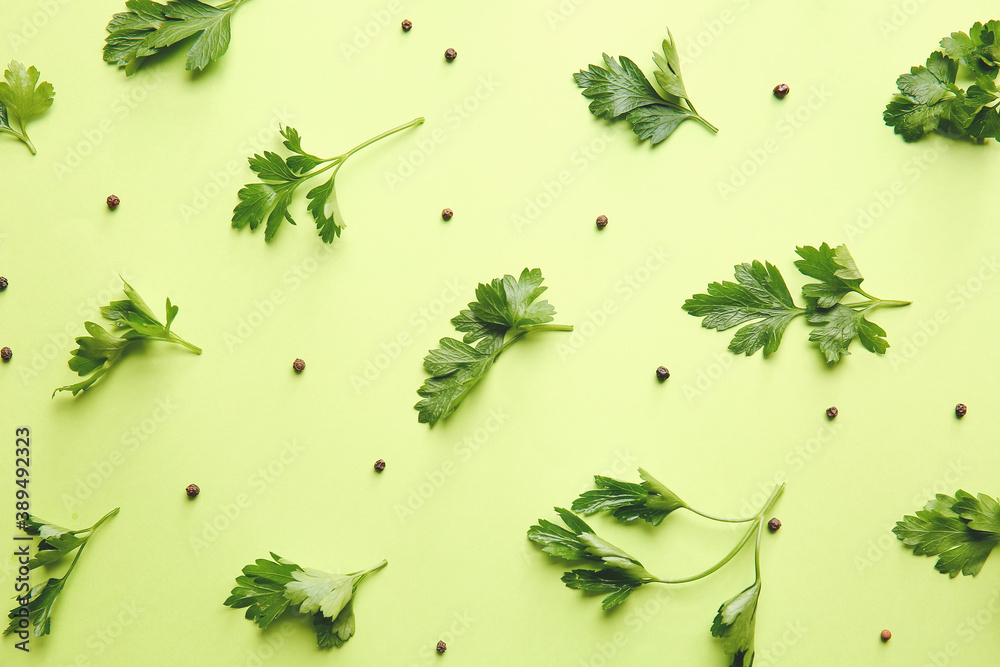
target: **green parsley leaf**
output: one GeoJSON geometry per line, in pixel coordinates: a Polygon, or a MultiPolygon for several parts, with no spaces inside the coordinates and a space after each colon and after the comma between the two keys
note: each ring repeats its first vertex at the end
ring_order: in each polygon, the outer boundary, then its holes
{"type": "Polygon", "coordinates": [[[32,626],[34,636],[41,637],[50,633],[53,608],[58,597],[76,566],[87,543],[101,525],[119,512],[119,508],[115,508],[91,527],[73,531],[47,522],[30,514],[25,523],[24,531],[29,535],[38,536],[42,538],[37,547],[37,553],[28,563],[29,570],[45,565],[53,564],[76,549],[76,554],[65,574],[59,578],[50,578],[44,583],[32,587],[26,595],[17,598],[18,605],[8,613],[9,624],[2,634],[6,635],[21,629],[21,621],[24,617],[23,608],[27,608],[28,623],[32,626]]]}
{"type": "Polygon", "coordinates": [[[429,352],[424,361],[424,368],[431,375],[416,393],[423,398],[414,406],[418,413],[418,423],[428,423],[431,427],[454,412],[468,393],[485,375],[505,349],[525,335],[535,331],[572,331],[572,326],[550,324],[555,313],[554,308],[546,301],[536,300],[548,288],[542,286],[543,278],[540,269],[529,270],[525,268],[517,279],[509,274],[488,284],[480,284],[476,291],[476,300],[451,321],[457,330],[465,333],[464,341],[443,337],[439,342],[440,347],[429,352]]]}
{"type": "Polygon", "coordinates": [[[13,135],[27,145],[32,155],[36,154],[36,149],[25,131],[27,123],[45,112],[52,104],[55,93],[52,84],[46,82],[38,83],[41,74],[34,66],[27,68],[19,62],[12,59],[4,73],[5,82],[0,82],[0,132],[13,135]]]}
{"type": "Polygon", "coordinates": [[[283,220],[296,224],[288,210],[298,186],[307,180],[333,169],[327,181],[307,192],[306,198],[310,201],[306,209],[314,218],[320,238],[327,243],[332,243],[346,226],[338,204],[335,183],[336,176],[346,160],[356,152],[386,137],[424,122],[421,117],[379,135],[338,156],[323,159],[306,152],[301,147],[301,137],[294,127],[281,128],[281,134],[285,137],[284,146],[294,154],[286,159],[273,152],[265,151],[263,155],[256,154],[248,159],[251,169],[260,177],[261,183],[247,184],[238,191],[239,202],[233,212],[232,227],[239,229],[247,227],[254,231],[266,219],[264,241],[271,242],[283,220]]]}
{"type": "Polygon", "coordinates": [[[961,60],[968,68],[981,75],[995,78],[1000,70],[1000,21],[992,20],[984,24],[977,22],[972,26],[969,34],[962,32],[954,32],[948,37],[942,39],[940,44],[945,53],[953,58],[961,60]]]}
{"type": "Polygon", "coordinates": [[[996,499],[982,494],[974,496],[960,489],[953,497],[941,493],[914,515],[904,516],[893,529],[898,539],[911,549],[915,555],[938,557],[935,568],[952,579],[959,574],[975,576],[979,573],[993,549],[1000,545],[1000,504],[996,499]]]}
{"type": "Polygon", "coordinates": [[[237,585],[224,604],[233,608],[246,608],[245,617],[264,629],[291,607],[297,606],[297,612],[311,616],[314,630],[317,634],[317,645],[321,648],[339,647],[354,635],[356,627],[353,604],[357,588],[364,579],[388,565],[385,560],[372,568],[344,575],[333,574],[305,568],[284,559],[271,552],[272,560],[258,559],[254,563],[243,568],[243,576],[236,578],[237,585]]]}
{"type": "Polygon", "coordinates": [[[688,97],[680,71],[679,56],[668,28],[668,38],[663,41],[663,55],[654,53],[654,63],[658,66],[654,77],[665,93],[659,93],[634,62],[621,55],[618,61],[603,53],[604,67],[591,64],[588,69],[574,74],[574,79],[584,96],[592,100],[589,107],[595,117],[612,120],[624,115],[641,142],[649,139],[652,145],[656,145],[671,135],[684,120],[694,119],[714,133],[719,130],[699,115],[688,97]]]}
{"type": "Polygon", "coordinates": [[[756,613],[760,592],[761,584],[759,576],[754,584],[722,604],[714,620],[711,630],[713,636],[722,640],[724,649],[731,660],[730,667],[750,667],[753,663],[756,613]]]}
{"type": "Polygon", "coordinates": [[[202,350],[179,337],[169,329],[179,309],[166,298],[166,324],[162,324],[149,307],[128,283],[123,280],[126,300],[112,302],[101,310],[102,316],[113,322],[115,336],[94,322],[85,322],[84,327],[90,335],[76,338],[78,348],[72,351],[68,366],[80,376],[91,376],[82,382],[57,388],[52,396],[61,391],[71,391],[74,396],[88,389],[107,373],[122,356],[126,349],[135,342],[144,340],[168,342],[181,345],[200,355],[202,350]]]}
{"type": "Polygon", "coordinates": [[[641,485],[625,482],[602,476],[595,476],[595,484],[599,489],[585,492],[571,504],[573,511],[589,515],[601,512],[609,512],[617,519],[626,523],[641,519],[657,526],[673,511],[687,506],[679,497],[659,482],[644,470],[640,468],[639,473],[643,481],[641,485]]]}
{"type": "Polygon", "coordinates": [[[697,294],[684,302],[683,309],[693,316],[704,318],[701,326],[721,331],[749,322],[735,334],[729,346],[732,352],[749,356],[763,348],[765,358],[778,349],[787,325],[801,314],[814,326],[808,340],[817,342],[828,364],[837,364],[848,351],[849,344],[856,338],[871,352],[883,355],[889,346],[883,329],[866,318],[876,308],[906,306],[909,302],[876,299],[860,287],[864,279],[846,246],[832,247],[825,243],[818,248],[806,246],[795,249],[800,258],[794,263],[801,273],[821,281],[804,285],[802,289],[808,307],[804,309],[796,306],[779,271],[773,264],[756,261],[735,266],[737,282],[710,283],[707,294],[697,294]],[[842,299],[852,292],[865,298],[861,301],[843,303],[842,299]]]}
{"type": "Polygon", "coordinates": [[[187,54],[186,70],[202,70],[225,54],[230,43],[232,14],[246,0],[231,0],[216,7],[194,0],[171,0],[164,5],[150,0],[130,0],[125,4],[129,12],[116,13],[108,24],[103,56],[105,61],[125,70],[127,76],[135,74],[145,58],[187,39],[197,36],[187,54]]]}

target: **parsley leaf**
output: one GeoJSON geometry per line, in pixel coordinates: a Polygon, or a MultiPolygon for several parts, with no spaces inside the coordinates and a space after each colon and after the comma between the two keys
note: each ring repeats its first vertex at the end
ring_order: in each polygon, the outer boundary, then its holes
{"type": "Polygon", "coordinates": [[[431,427],[454,412],[468,393],[486,374],[501,353],[521,337],[535,331],[572,331],[572,326],[550,324],[556,311],[547,301],[536,300],[546,289],[540,269],[529,270],[525,268],[517,279],[509,274],[488,284],[480,284],[476,291],[476,300],[451,321],[457,330],[466,333],[462,342],[452,338],[442,338],[439,342],[440,347],[429,352],[424,361],[424,368],[431,375],[416,393],[423,398],[413,407],[418,411],[418,423],[428,423],[431,427]]]}
{"type": "Polygon", "coordinates": [[[584,96],[591,99],[590,110],[598,118],[613,120],[624,115],[641,142],[649,139],[652,145],[656,145],[671,135],[684,120],[694,119],[714,133],[719,131],[698,113],[688,97],[681,75],[679,59],[674,42],[668,28],[668,39],[663,40],[663,54],[654,53],[655,79],[664,93],[659,93],[632,60],[620,55],[618,61],[603,53],[604,67],[591,64],[588,69],[574,74],[574,79],[584,96]]]}
{"type": "Polygon", "coordinates": [[[589,515],[601,512],[609,512],[617,519],[624,522],[630,522],[641,519],[657,526],[673,511],[687,506],[682,500],[640,467],[639,473],[643,481],[641,485],[625,482],[602,476],[595,476],[595,484],[599,489],[585,492],[571,504],[573,511],[589,515]]]}
{"type": "Polygon", "coordinates": [[[731,667],[749,667],[753,664],[756,614],[761,585],[759,574],[755,583],[737,595],[722,604],[712,624],[711,631],[713,636],[722,640],[723,647],[728,656],[732,658],[731,667]]]}
{"type": "Polygon", "coordinates": [[[116,13],[108,24],[103,56],[105,61],[125,70],[127,76],[133,75],[141,65],[144,59],[189,38],[198,36],[187,53],[186,70],[204,70],[211,62],[220,59],[226,52],[230,43],[232,14],[245,0],[230,0],[216,7],[194,0],[171,0],[164,5],[150,0],[130,0],[125,4],[129,12],[116,13]]]}
{"type": "Polygon", "coordinates": [[[27,123],[43,113],[52,105],[54,94],[53,85],[47,82],[38,83],[41,74],[34,66],[27,68],[19,62],[12,60],[4,73],[5,82],[0,82],[0,132],[13,135],[27,145],[32,155],[36,154],[36,149],[25,131],[27,123]]]}
{"type": "Polygon", "coordinates": [[[364,148],[386,137],[424,122],[421,117],[374,137],[343,154],[330,158],[320,158],[302,150],[300,133],[294,128],[286,127],[280,130],[285,139],[283,144],[293,155],[285,159],[273,152],[265,151],[263,155],[256,154],[248,159],[251,169],[260,177],[261,183],[247,184],[238,192],[239,202],[233,212],[232,227],[239,229],[247,227],[254,231],[266,219],[264,239],[268,242],[273,239],[283,220],[296,224],[288,210],[297,187],[307,180],[333,169],[327,180],[307,193],[308,204],[307,209],[314,219],[320,236],[324,242],[331,243],[339,236],[346,225],[340,210],[335,189],[335,179],[340,169],[349,157],[364,148]]]}
{"type": "Polygon", "coordinates": [[[807,309],[796,306],[779,271],[773,264],[756,261],[735,266],[736,282],[710,283],[706,294],[695,294],[681,306],[691,315],[703,318],[702,327],[721,331],[749,322],[736,332],[729,346],[732,352],[749,356],[762,348],[765,358],[778,349],[787,325],[802,314],[813,327],[808,340],[817,342],[828,364],[837,364],[848,352],[849,345],[857,338],[871,353],[884,354],[889,346],[883,329],[866,318],[876,308],[906,306],[909,302],[884,300],[873,297],[860,287],[864,279],[846,246],[831,247],[824,242],[819,248],[806,246],[795,249],[800,258],[794,263],[801,273],[820,282],[804,284],[802,291],[807,303],[807,309]],[[860,301],[843,303],[842,299],[852,293],[865,297],[860,301]]]}
{"type": "Polygon", "coordinates": [[[940,44],[945,53],[957,60],[961,60],[968,68],[980,75],[995,78],[1000,70],[1000,21],[992,20],[984,24],[977,22],[972,26],[969,34],[962,32],[954,32],[948,37],[942,39],[940,44]]]}
{"type": "Polygon", "coordinates": [[[975,576],[979,573],[993,549],[1000,545],[1000,504],[996,499],[982,494],[974,496],[960,489],[953,497],[941,493],[914,515],[904,516],[893,529],[898,539],[911,549],[915,555],[938,557],[935,568],[952,579],[959,574],[975,576]]]}
{"type": "Polygon", "coordinates": [[[19,605],[8,613],[9,624],[2,634],[6,635],[19,630],[23,619],[22,606],[27,606],[28,621],[33,628],[33,634],[38,638],[50,633],[53,607],[81,556],[87,543],[101,525],[119,512],[119,508],[115,508],[91,527],[73,531],[47,522],[30,514],[25,523],[24,531],[29,535],[38,536],[42,538],[37,547],[37,553],[28,563],[29,570],[54,563],[75,550],[76,555],[66,573],[60,578],[49,578],[45,583],[34,586],[24,596],[17,598],[19,605]]]}
{"type": "Polygon", "coordinates": [[[76,342],[79,347],[71,352],[69,367],[80,376],[91,376],[78,383],[57,388],[52,394],[62,391],[71,391],[74,396],[88,389],[107,373],[120,358],[129,346],[138,341],[146,340],[167,342],[181,345],[200,355],[202,350],[179,337],[169,329],[178,312],[179,308],[166,298],[166,324],[161,323],[149,307],[128,283],[123,280],[126,300],[112,302],[100,310],[103,316],[114,323],[115,336],[94,322],[85,322],[84,327],[90,335],[76,338],[76,342]]]}
{"type": "Polygon", "coordinates": [[[373,568],[344,575],[331,574],[317,570],[305,569],[294,563],[283,559],[272,552],[272,560],[258,559],[254,563],[243,568],[243,576],[236,578],[237,585],[224,604],[233,608],[246,608],[245,617],[265,629],[291,606],[297,606],[298,613],[312,616],[313,629],[317,634],[317,645],[321,648],[339,647],[353,636],[356,626],[353,603],[358,586],[368,576],[384,568],[388,562],[384,560],[373,568]]]}

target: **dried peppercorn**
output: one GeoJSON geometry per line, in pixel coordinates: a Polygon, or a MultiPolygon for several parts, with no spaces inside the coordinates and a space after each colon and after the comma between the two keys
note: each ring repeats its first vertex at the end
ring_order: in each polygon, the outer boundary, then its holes
{"type": "Polygon", "coordinates": [[[662,382],[670,377],[670,371],[668,371],[666,366],[661,366],[656,369],[656,379],[662,382]]]}
{"type": "Polygon", "coordinates": [[[777,518],[773,518],[769,520],[768,525],[769,530],[773,533],[780,529],[782,524],[777,518]]]}
{"type": "Polygon", "coordinates": [[[293,368],[296,373],[300,373],[304,370],[305,366],[304,360],[298,358],[293,361],[293,368]]]}
{"type": "Polygon", "coordinates": [[[189,498],[194,498],[200,493],[200,489],[196,484],[191,484],[186,487],[186,493],[189,498]]]}
{"type": "Polygon", "coordinates": [[[0,277],[0,291],[1,291],[5,290],[8,286],[8,282],[6,278],[4,277],[0,277]]]}
{"type": "Polygon", "coordinates": [[[408,19],[404,19],[401,24],[403,30],[407,32],[411,30],[412,26],[412,22],[408,19]]]}
{"type": "Polygon", "coordinates": [[[603,215],[598,216],[596,220],[596,224],[598,229],[602,229],[606,227],[608,223],[608,219],[607,216],[602,214],[603,215]]]}
{"type": "Polygon", "coordinates": [[[783,99],[790,91],[789,86],[783,83],[778,85],[773,89],[773,93],[775,97],[779,99],[783,99]]]}
{"type": "Polygon", "coordinates": [[[113,210],[117,208],[120,203],[120,198],[113,194],[107,197],[107,205],[109,209],[113,210]]]}
{"type": "Polygon", "coordinates": [[[447,644],[443,641],[439,641],[436,646],[436,650],[438,654],[444,654],[447,649],[447,644]]]}
{"type": "Polygon", "coordinates": [[[892,633],[887,629],[883,629],[880,635],[882,642],[886,642],[890,640],[892,636],[892,633]]]}
{"type": "Polygon", "coordinates": [[[378,472],[382,472],[386,466],[386,462],[382,459],[378,459],[374,465],[374,469],[378,472]]]}
{"type": "Polygon", "coordinates": [[[442,209],[442,216],[443,220],[448,221],[454,216],[453,210],[449,208],[442,209]]]}
{"type": "Polygon", "coordinates": [[[960,403],[956,405],[955,410],[956,417],[960,419],[964,417],[967,413],[967,406],[960,403]]]}
{"type": "Polygon", "coordinates": [[[833,420],[838,416],[839,412],[838,408],[834,406],[830,406],[826,411],[826,415],[829,420],[833,420]]]}
{"type": "Polygon", "coordinates": [[[8,362],[12,357],[12,350],[8,347],[4,346],[0,351],[0,357],[4,362],[8,362]]]}
{"type": "Polygon", "coordinates": [[[457,51],[453,48],[448,48],[445,53],[446,60],[450,62],[455,60],[457,57],[457,51]]]}

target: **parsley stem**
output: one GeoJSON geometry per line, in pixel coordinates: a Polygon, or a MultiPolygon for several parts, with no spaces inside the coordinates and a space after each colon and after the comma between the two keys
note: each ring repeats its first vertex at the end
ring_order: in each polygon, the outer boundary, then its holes
{"type": "Polygon", "coordinates": [[[692,105],[692,111],[694,111],[695,115],[694,119],[700,123],[712,132],[716,134],[718,133],[718,128],[713,125],[704,118],[696,113],[692,105]]]}
{"type": "Polygon", "coordinates": [[[545,324],[538,324],[536,325],[526,325],[515,330],[517,333],[508,340],[494,353],[494,357],[499,356],[500,353],[516,341],[525,335],[534,331],[573,331],[573,325],[545,324]]]}
{"type": "MultiPolygon", "coordinates": [[[[120,508],[116,508],[109,512],[91,527],[86,531],[79,531],[80,532],[89,532],[86,538],[83,538],[83,542],[78,549],[70,566],[61,579],[65,582],[75,567],[80,557],[90,538],[99,526],[119,512],[120,508]]],[[[70,531],[76,534],[78,531],[70,531]]]]}
{"type": "Polygon", "coordinates": [[[344,161],[353,154],[374,143],[393,134],[423,123],[425,119],[421,116],[409,122],[387,131],[353,148],[342,156],[344,161]]]}
{"type": "Polygon", "coordinates": [[[34,145],[23,130],[20,132],[12,128],[0,126],[0,132],[5,132],[14,136],[27,145],[32,155],[35,155],[37,152],[34,145]]]}

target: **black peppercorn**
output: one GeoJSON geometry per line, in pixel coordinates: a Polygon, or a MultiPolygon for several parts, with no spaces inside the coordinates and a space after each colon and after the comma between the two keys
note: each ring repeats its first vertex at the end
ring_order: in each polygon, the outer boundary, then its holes
{"type": "Polygon", "coordinates": [[[296,359],[293,363],[293,368],[296,373],[300,373],[304,370],[305,366],[304,360],[300,359],[296,359]]]}
{"type": "Polygon", "coordinates": [[[6,278],[4,277],[0,277],[0,291],[1,291],[5,290],[8,286],[8,282],[6,278]]]}
{"type": "Polygon", "coordinates": [[[0,351],[0,357],[4,362],[8,362],[12,357],[12,350],[8,347],[4,346],[0,351]]]}
{"type": "Polygon", "coordinates": [[[200,489],[196,484],[191,484],[186,487],[186,493],[189,498],[194,498],[200,493],[200,489]]]}
{"type": "Polygon", "coordinates": [[[773,89],[773,93],[775,97],[779,99],[783,99],[790,91],[788,84],[779,84],[773,89]]]}
{"type": "Polygon", "coordinates": [[[958,403],[955,408],[955,412],[956,416],[960,419],[964,417],[967,413],[968,407],[964,404],[958,403]]]}
{"type": "Polygon", "coordinates": [[[768,525],[769,530],[773,533],[780,529],[782,524],[777,518],[773,518],[769,520],[768,525]]]}
{"type": "Polygon", "coordinates": [[[401,25],[403,30],[407,32],[411,30],[412,26],[412,22],[408,19],[404,19],[401,25]]]}
{"type": "Polygon", "coordinates": [[[882,642],[886,642],[890,640],[892,636],[892,634],[888,629],[884,629],[881,633],[880,635],[882,642]]]}
{"type": "Polygon", "coordinates": [[[386,466],[386,462],[382,459],[378,459],[374,465],[374,469],[378,472],[382,472],[386,466]]]}
{"type": "Polygon", "coordinates": [[[606,227],[608,223],[608,219],[606,215],[600,215],[596,220],[596,224],[598,229],[602,229],[606,227]]]}
{"type": "Polygon", "coordinates": [[[120,200],[118,196],[111,194],[107,199],[107,206],[112,210],[116,209],[120,205],[120,200]]]}
{"type": "Polygon", "coordinates": [[[438,654],[444,654],[447,649],[447,644],[443,641],[439,641],[436,646],[436,650],[438,654]]]}
{"type": "Polygon", "coordinates": [[[448,48],[445,53],[446,60],[450,62],[455,60],[457,57],[457,51],[453,48],[448,48]]]}
{"type": "Polygon", "coordinates": [[[449,208],[442,209],[442,216],[443,220],[448,221],[454,216],[453,210],[449,208]]]}
{"type": "Polygon", "coordinates": [[[663,366],[659,366],[656,370],[656,376],[659,381],[663,382],[669,378],[670,376],[669,370],[663,366]]]}
{"type": "Polygon", "coordinates": [[[831,406],[826,411],[826,415],[830,421],[837,417],[839,413],[838,408],[831,406]]]}

